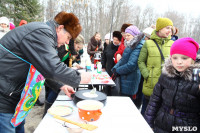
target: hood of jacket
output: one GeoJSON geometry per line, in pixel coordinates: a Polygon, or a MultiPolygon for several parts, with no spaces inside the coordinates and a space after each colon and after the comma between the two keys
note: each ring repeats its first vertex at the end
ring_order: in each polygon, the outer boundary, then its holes
{"type": "Polygon", "coordinates": [[[135,48],[144,37],[144,33],[140,33],[140,34],[136,36],[129,42],[128,43],[125,39],[125,46],[132,48],[130,49],[135,49],[135,48]]]}
{"type": "Polygon", "coordinates": [[[197,57],[195,63],[193,64],[188,68],[184,71],[179,73],[180,72],[176,72],[178,71],[173,67],[172,62],[170,57],[166,59],[162,70],[162,73],[168,76],[168,77],[172,77],[173,78],[179,76],[185,79],[186,80],[192,81],[192,75],[193,77],[192,73],[193,75],[193,69],[197,68],[200,69],[200,55],[197,55],[197,57]]]}

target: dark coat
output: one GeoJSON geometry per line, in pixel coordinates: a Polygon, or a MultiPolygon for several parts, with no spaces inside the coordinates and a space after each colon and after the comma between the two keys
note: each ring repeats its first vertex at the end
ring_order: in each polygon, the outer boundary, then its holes
{"type": "Polygon", "coordinates": [[[87,51],[91,58],[92,64],[94,61],[94,54],[100,52],[102,53],[103,49],[101,43],[101,39],[100,41],[96,41],[94,35],[90,40],[90,42],[88,44],[87,51]],[[98,48],[96,47],[98,46],[98,48]],[[97,48],[97,51],[96,49],[97,48]]]}
{"type": "Polygon", "coordinates": [[[116,46],[112,43],[108,45],[104,51],[101,59],[102,67],[103,68],[105,68],[109,75],[112,76],[112,72],[111,70],[115,64],[114,59],[113,60],[115,52],[117,51],[119,46],[116,46]]]}
{"type": "MultiPolygon", "coordinates": [[[[69,68],[62,62],[58,56],[56,48],[57,44],[57,36],[55,27],[55,23],[52,21],[46,22],[48,23],[36,22],[30,23],[26,25],[20,26],[7,33],[0,41],[2,45],[15,54],[31,63],[47,80],[49,79],[52,81],[47,84],[53,88],[59,89],[64,83],[73,87],[78,87],[81,79],[80,74],[78,71],[69,68]]],[[[16,57],[4,49],[0,45],[0,106],[0,112],[5,113],[14,113],[15,108],[21,96],[21,93],[23,89],[29,69],[30,65],[16,57]]]]}
{"type": "Polygon", "coordinates": [[[200,63],[196,61],[196,63],[188,68],[186,71],[180,73],[176,71],[174,67],[173,68],[171,60],[170,58],[166,60],[162,72],[158,82],[154,88],[153,93],[151,97],[145,113],[145,118],[149,125],[154,129],[155,133],[167,133],[172,132],[172,128],[176,126],[193,126],[191,127],[196,126],[198,130],[199,133],[200,130],[200,115],[199,117],[200,109],[200,93],[199,84],[193,81],[192,78],[193,69],[196,68],[200,68],[200,63]]]}

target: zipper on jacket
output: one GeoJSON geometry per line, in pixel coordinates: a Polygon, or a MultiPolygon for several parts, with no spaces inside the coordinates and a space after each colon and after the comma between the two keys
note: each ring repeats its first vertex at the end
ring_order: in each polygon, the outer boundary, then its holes
{"type": "Polygon", "coordinates": [[[152,66],[152,70],[151,79],[151,88],[153,88],[153,72],[154,66],[152,66]]]}
{"type": "Polygon", "coordinates": [[[14,93],[12,92],[8,95],[10,96],[14,93]]]}

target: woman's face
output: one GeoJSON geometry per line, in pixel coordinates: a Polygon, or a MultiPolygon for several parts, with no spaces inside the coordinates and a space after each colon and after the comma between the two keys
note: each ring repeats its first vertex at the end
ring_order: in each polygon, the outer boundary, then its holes
{"type": "Polygon", "coordinates": [[[125,37],[126,39],[126,33],[125,32],[121,32],[121,33],[124,39],[125,37]]]}
{"type": "Polygon", "coordinates": [[[191,58],[187,56],[180,54],[173,54],[171,57],[173,67],[178,71],[181,72],[185,71],[190,65],[194,63],[194,60],[191,58]]]}
{"type": "Polygon", "coordinates": [[[83,44],[81,43],[75,43],[74,41],[74,48],[76,52],[78,52],[83,49],[83,44]]]}
{"type": "Polygon", "coordinates": [[[109,42],[109,39],[105,39],[105,42],[108,46],[109,42]]]}
{"type": "Polygon", "coordinates": [[[98,41],[100,41],[101,37],[100,34],[96,34],[95,36],[95,40],[98,41]]]}
{"type": "Polygon", "coordinates": [[[159,36],[165,38],[167,38],[170,34],[171,36],[171,32],[172,26],[167,26],[165,27],[160,30],[159,31],[159,36]]]}
{"type": "Polygon", "coordinates": [[[133,39],[135,37],[129,33],[126,33],[126,39],[125,37],[126,41],[129,41],[133,39]]]}
{"type": "Polygon", "coordinates": [[[119,41],[117,37],[113,37],[113,42],[115,45],[119,45],[120,43],[120,39],[119,41]]]}

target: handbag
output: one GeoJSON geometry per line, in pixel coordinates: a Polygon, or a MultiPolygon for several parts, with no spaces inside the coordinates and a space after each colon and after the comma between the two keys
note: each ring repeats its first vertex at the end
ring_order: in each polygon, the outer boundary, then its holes
{"type": "Polygon", "coordinates": [[[153,38],[153,40],[155,43],[160,53],[161,57],[162,60],[165,61],[165,59],[161,50],[159,46],[155,40],[153,38]]]}
{"type": "Polygon", "coordinates": [[[2,45],[1,43],[0,46],[2,47],[10,53],[12,54],[23,61],[29,64],[30,66],[26,81],[25,85],[21,94],[21,97],[15,109],[15,112],[13,116],[10,121],[12,126],[15,127],[16,127],[21,124],[31,110],[32,108],[35,104],[38,98],[41,91],[42,87],[44,84],[45,80],[41,73],[38,71],[36,69],[32,64],[25,60],[13,53],[2,45]]]}

